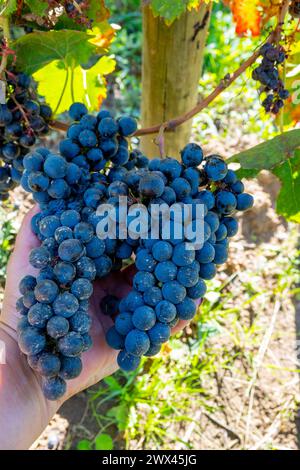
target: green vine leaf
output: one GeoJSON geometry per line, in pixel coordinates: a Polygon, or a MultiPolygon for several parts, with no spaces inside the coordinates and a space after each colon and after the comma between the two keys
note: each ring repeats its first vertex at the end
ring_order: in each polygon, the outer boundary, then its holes
{"type": "Polygon", "coordinates": [[[113,441],[110,435],[106,434],[103,433],[103,434],[98,435],[95,440],[95,449],[98,450],[112,450],[113,448],[113,441]]]}
{"type": "Polygon", "coordinates": [[[38,83],[38,93],[45,97],[46,101],[51,107],[55,114],[59,114],[67,110],[74,101],[84,102],[90,111],[98,110],[107,93],[105,76],[113,71],[115,67],[115,60],[104,55],[96,64],[88,69],[83,69],[80,65],[67,66],[60,61],[53,61],[38,71],[33,76],[38,83]]]}
{"type": "Polygon", "coordinates": [[[180,17],[187,9],[191,10],[193,8],[198,8],[202,2],[199,0],[152,0],[144,3],[150,3],[154,16],[159,16],[164,18],[165,22],[169,25],[176,19],[180,17]]]}
{"type": "Polygon", "coordinates": [[[13,14],[17,9],[17,0],[0,0],[0,14],[2,15],[9,16],[13,14]]]}
{"type": "Polygon", "coordinates": [[[67,68],[69,66],[76,66],[82,63],[87,63],[91,55],[99,51],[99,47],[89,41],[95,37],[83,32],[70,30],[60,30],[62,31],[39,32],[32,33],[21,37],[13,43],[12,47],[16,52],[17,60],[16,65],[18,69],[29,74],[32,74],[53,61],[58,60],[67,68]]]}
{"type": "Polygon", "coordinates": [[[49,6],[48,2],[39,0],[26,0],[25,2],[30,9],[33,14],[37,16],[42,17],[45,13],[49,6]]]}
{"type": "Polygon", "coordinates": [[[282,185],[276,201],[276,212],[289,220],[295,222],[300,223],[300,151],[297,151],[294,157],[286,161],[282,164],[272,170],[273,174],[278,177],[282,185]]]}
{"type": "Polygon", "coordinates": [[[284,162],[289,158],[293,156],[295,151],[300,145],[300,129],[296,129],[281,134],[270,140],[260,144],[252,148],[242,152],[227,159],[227,163],[239,163],[244,170],[271,170],[278,165],[284,162]]]}

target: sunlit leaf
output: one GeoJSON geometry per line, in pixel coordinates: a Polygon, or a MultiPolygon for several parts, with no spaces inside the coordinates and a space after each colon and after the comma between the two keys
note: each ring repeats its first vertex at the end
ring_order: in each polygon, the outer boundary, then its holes
{"type": "Polygon", "coordinates": [[[37,71],[33,76],[38,83],[38,90],[41,95],[44,96],[47,102],[52,108],[55,114],[59,114],[67,110],[74,101],[84,102],[91,111],[98,110],[107,93],[105,76],[113,71],[115,67],[115,60],[109,57],[103,56],[94,66],[86,70],[79,66],[73,67],[67,67],[60,61],[54,61],[37,71]]]}
{"type": "Polygon", "coordinates": [[[257,36],[260,34],[261,26],[261,13],[259,9],[259,0],[229,0],[225,3],[227,3],[231,9],[236,26],[236,33],[241,36],[249,34],[249,31],[253,36],[257,36]]]}

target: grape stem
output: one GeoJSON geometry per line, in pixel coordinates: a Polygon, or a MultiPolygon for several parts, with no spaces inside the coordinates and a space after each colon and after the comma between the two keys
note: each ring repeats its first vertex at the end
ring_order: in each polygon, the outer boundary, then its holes
{"type": "MultiPolygon", "coordinates": [[[[150,127],[137,130],[134,136],[142,136],[151,134],[160,133],[161,129],[164,131],[172,132],[179,126],[188,121],[198,114],[210,104],[241,75],[251,66],[256,62],[260,54],[259,48],[244,62],[240,65],[238,69],[231,74],[228,74],[224,77],[213,91],[193,108],[189,111],[175,118],[160,124],[150,127]]],[[[265,43],[272,43],[275,41],[279,42],[280,41],[285,18],[288,11],[290,0],[284,0],[279,10],[276,27],[271,33],[266,40],[265,43]]],[[[62,130],[68,130],[68,125],[57,121],[53,121],[49,124],[53,129],[62,130]]],[[[160,147],[160,134],[157,141],[160,147]]]]}

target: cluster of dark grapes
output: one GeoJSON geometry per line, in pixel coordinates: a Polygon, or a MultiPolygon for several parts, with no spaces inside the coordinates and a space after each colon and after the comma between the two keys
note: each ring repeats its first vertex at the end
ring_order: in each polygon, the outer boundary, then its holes
{"type": "Polygon", "coordinates": [[[93,281],[121,268],[135,257],[136,274],[133,279],[133,290],[122,300],[109,295],[101,303],[102,313],[114,316],[115,324],[107,333],[107,343],[119,351],[118,364],[124,371],[137,368],[143,355],[150,356],[158,353],[163,343],[168,340],[172,328],[180,319],[189,320],[196,314],[196,301],[206,293],[205,280],[212,279],[216,272],[216,266],[225,262],[228,255],[228,239],[236,234],[239,225],[231,213],[253,206],[253,198],[244,192],[244,187],[220,156],[212,155],[204,158],[201,147],[196,144],[188,144],[181,153],[182,162],[170,158],[149,160],[138,150],[129,151],[127,138],[137,130],[136,120],[126,116],[116,120],[105,110],[100,111],[97,116],[89,115],[84,105],[75,102],[70,109],[70,116],[74,120],[67,132],[67,138],[60,142],[60,154],[53,154],[43,147],[24,157],[25,170],[21,182],[39,204],[41,211],[32,217],[32,229],[41,242],[41,246],[33,249],[30,255],[30,264],[39,271],[36,277],[26,276],[20,283],[21,296],[16,306],[21,316],[18,327],[20,350],[27,355],[29,365],[42,377],[43,392],[48,399],[56,400],[65,393],[67,380],[77,377],[82,369],[81,354],[92,346],[92,341],[89,332],[91,320],[88,314],[89,300],[93,292],[93,281]],[[185,232],[175,233],[176,218],[171,221],[171,233],[168,240],[147,238],[148,230],[143,238],[117,236],[103,240],[97,236],[97,227],[102,218],[97,209],[103,203],[110,204],[115,210],[111,215],[119,227],[119,196],[126,196],[128,209],[134,203],[143,203],[150,211],[153,204],[189,204],[195,212],[198,204],[204,208],[204,241],[199,249],[188,249],[185,232]]]}
{"type": "Polygon", "coordinates": [[[275,114],[277,114],[284,105],[284,101],[289,97],[289,93],[287,89],[285,89],[282,81],[279,76],[278,66],[285,61],[286,55],[282,46],[276,46],[266,42],[260,49],[260,54],[263,58],[259,66],[254,69],[252,76],[254,80],[259,81],[262,85],[261,92],[267,94],[266,98],[263,100],[262,105],[266,111],[275,114]]]}
{"type": "Polygon", "coordinates": [[[49,128],[48,123],[51,118],[52,112],[50,107],[45,104],[38,102],[35,90],[35,85],[31,77],[23,73],[12,72],[7,72],[7,78],[6,91],[7,99],[5,104],[0,104],[0,200],[6,200],[8,197],[8,192],[19,184],[24,170],[23,163],[24,156],[28,153],[30,148],[34,145],[38,136],[47,134],[49,128]]]}

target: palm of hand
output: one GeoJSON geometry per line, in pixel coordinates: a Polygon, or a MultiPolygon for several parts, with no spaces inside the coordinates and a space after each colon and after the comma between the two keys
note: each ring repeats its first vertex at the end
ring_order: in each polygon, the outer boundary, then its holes
{"type": "MultiPolygon", "coordinates": [[[[117,368],[117,351],[112,350],[107,344],[105,338],[105,333],[112,324],[112,320],[101,312],[100,305],[102,299],[109,294],[114,295],[119,298],[123,297],[132,289],[132,278],[135,271],[133,266],[122,271],[112,273],[103,280],[96,280],[94,283],[94,292],[90,300],[90,306],[89,310],[92,320],[91,336],[93,340],[93,347],[82,356],[83,364],[83,370],[81,375],[76,379],[68,382],[68,390],[64,400],[84,389],[96,383],[104,377],[114,372],[117,368]]],[[[2,326],[16,339],[16,330],[19,317],[15,307],[19,294],[17,286],[22,278],[27,274],[36,275],[36,270],[30,266],[28,259],[31,249],[39,245],[39,242],[30,230],[30,221],[37,209],[33,209],[25,218],[22,227],[17,237],[15,249],[10,259],[7,271],[7,280],[4,299],[3,312],[1,319],[2,326]]],[[[36,374],[26,365],[27,376],[34,375],[36,380],[36,374]]]]}

